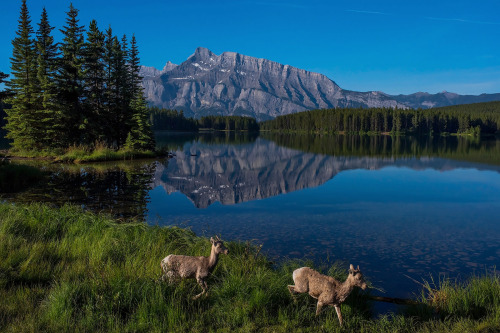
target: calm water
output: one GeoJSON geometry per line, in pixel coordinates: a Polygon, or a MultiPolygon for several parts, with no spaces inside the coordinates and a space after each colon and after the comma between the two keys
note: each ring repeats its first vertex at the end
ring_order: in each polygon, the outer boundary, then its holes
{"type": "Polygon", "coordinates": [[[383,288],[389,297],[408,297],[420,287],[406,276],[419,280],[441,274],[451,277],[462,277],[474,272],[481,273],[500,264],[500,141],[477,141],[457,137],[427,139],[378,137],[312,136],[254,136],[222,135],[191,136],[162,134],[158,138],[159,143],[176,152],[176,157],[163,161],[124,162],[81,167],[48,165],[42,167],[49,173],[46,180],[15,193],[3,194],[4,199],[15,201],[47,201],[59,203],[70,201],[93,209],[110,211],[119,217],[140,216],[151,224],[188,226],[197,233],[206,235],[221,234],[223,239],[248,240],[264,245],[263,249],[273,258],[309,258],[319,262],[341,261],[359,266],[376,287],[383,288]]]}

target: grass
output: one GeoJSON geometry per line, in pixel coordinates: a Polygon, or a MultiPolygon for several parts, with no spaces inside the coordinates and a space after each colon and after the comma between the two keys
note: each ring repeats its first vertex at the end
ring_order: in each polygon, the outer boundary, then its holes
{"type": "MultiPolygon", "coordinates": [[[[423,305],[407,309],[406,314],[392,314],[373,319],[371,315],[370,304],[361,292],[353,292],[342,306],[345,327],[340,327],[333,307],[325,310],[315,318],[315,302],[309,295],[298,295],[296,302],[290,296],[286,286],[292,283],[291,272],[305,263],[301,261],[285,262],[277,267],[258,252],[258,248],[241,242],[226,242],[231,254],[221,257],[218,265],[209,280],[209,296],[194,301],[190,298],[201,290],[193,279],[170,285],[158,282],[161,259],[169,253],[193,255],[208,255],[211,248],[208,239],[197,236],[189,230],[175,227],[151,227],[139,222],[119,224],[106,215],[96,215],[72,206],[66,206],[56,209],[41,204],[17,205],[2,203],[0,207],[0,332],[72,331],[93,332],[324,332],[494,332],[500,330],[500,283],[497,275],[493,274],[474,278],[462,283],[441,280],[437,289],[429,287],[422,297],[423,305]]],[[[340,279],[345,278],[346,269],[335,265],[324,271],[340,279]]]]}
{"type": "Polygon", "coordinates": [[[28,151],[19,151],[12,149],[9,151],[9,155],[20,158],[43,159],[49,159],[57,162],[74,163],[79,164],[84,163],[108,161],[126,160],[146,158],[153,158],[157,156],[157,152],[147,150],[138,150],[123,148],[116,150],[101,143],[97,143],[92,146],[81,146],[83,145],[73,146],[63,149],[28,151]]]}
{"type": "Polygon", "coordinates": [[[56,157],[56,161],[82,163],[96,162],[107,161],[126,160],[142,158],[152,158],[156,156],[155,152],[151,151],[134,150],[123,148],[116,150],[109,148],[104,145],[99,144],[92,148],[81,146],[73,146],[67,149],[63,155],[56,157]]]}

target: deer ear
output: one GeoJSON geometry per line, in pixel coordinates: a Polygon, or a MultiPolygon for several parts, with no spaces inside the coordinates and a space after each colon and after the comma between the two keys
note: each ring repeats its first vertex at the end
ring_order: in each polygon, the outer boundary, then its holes
{"type": "Polygon", "coordinates": [[[210,241],[213,245],[214,241],[213,236],[212,238],[211,236],[210,241]]]}
{"type": "Polygon", "coordinates": [[[354,270],[354,267],[351,263],[350,266],[349,270],[350,268],[350,270],[354,270]]]}
{"type": "Polygon", "coordinates": [[[360,268],[359,270],[359,265],[357,265],[357,269],[359,272],[360,268]]]}

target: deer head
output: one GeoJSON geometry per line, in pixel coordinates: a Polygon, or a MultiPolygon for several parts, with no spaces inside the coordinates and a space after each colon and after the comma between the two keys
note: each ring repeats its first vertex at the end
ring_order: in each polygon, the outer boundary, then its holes
{"type": "Polygon", "coordinates": [[[348,279],[352,281],[354,286],[357,286],[364,290],[368,287],[361,272],[358,264],[357,269],[354,269],[354,266],[351,264],[350,266],[348,279]]]}
{"type": "Polygon", "coordinates": [[[229,252],[229,251],[224,245],[222,241],[218,236],[215,236],[215,238],[213,237],[210,238],[210,242],[212,243],[212,248],[215,252],[217,254],[223,253],[224,254],[228,254],[229,252]]]}

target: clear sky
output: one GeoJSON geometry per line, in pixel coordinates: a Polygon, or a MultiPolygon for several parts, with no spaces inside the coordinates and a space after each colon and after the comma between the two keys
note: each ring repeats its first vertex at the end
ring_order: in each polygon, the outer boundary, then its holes
{"type": "MultiPolygon", "coordinates": [[[[234,0],[194,0],[188,1],[152,0],[74,0],[73,4],[80,12],[80,22],[86,26],[94,17],[102,30],[111,25],[116,34],[136,35],[140,48],[142,64],[161,68],[169,60],[178,64],[185,60],[199,45],[208,48],[218,55],[226,50],[271,60],[327,75],[344,89],[360,91],[376,90],[394,94],[422,91],[433,93],[445,90],[462,94],[500,93],[500,0],[423,0],[417,1],[395,0],[380,1],[374,0],[325,1],[273,0],[242,1],[234,0]]],[[[21,0],[0,0],[0,71],[10,72],[11,41],[15,35],[21,0]]],[[[58,28],[62,28],[70,1],[62,0],[28,0],[28,5],[35,30],[43,7],[47,7],[50,23],[58,28]]],[[[56,40],[61,37],[57,31],[56,40]]]]}

